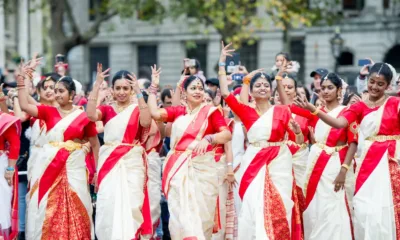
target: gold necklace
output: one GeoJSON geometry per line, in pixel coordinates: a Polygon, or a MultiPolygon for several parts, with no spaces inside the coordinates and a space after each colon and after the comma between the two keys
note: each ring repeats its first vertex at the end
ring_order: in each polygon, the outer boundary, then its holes
{"type": "Polygon", "coordinates": [[[64,115],[68,115],[70,113],[75,109],[73,105],[72,109],[68,110],[64,110],[59,107],[57,108],[59,112],[63,113],[64,115]]]}
{"type": "Polygon", "coordinates": [[[376,101],[374,102],[369,99],[369,97],[367,98],[369,107],[372,108],[377,108],[375,107],[380,106],[381,102],[384,102],[385,101],[387,96],[386,95],[382,95],[384,96],[382,97],[376,101]],[[371,106],[372,105],[374,106],[371,106]]]}
{"type": "Polygon", "coordinates": [[[119,106],[117,102],[115,105],[117,113],[119,113],[125,110],[130,104],[129,104],[125,106],[119,106]]]}

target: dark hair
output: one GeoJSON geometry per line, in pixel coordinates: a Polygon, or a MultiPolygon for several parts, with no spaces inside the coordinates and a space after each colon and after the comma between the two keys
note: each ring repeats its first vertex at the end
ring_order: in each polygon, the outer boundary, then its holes
{"type": "Polygon", "coordinates": [[[58,82],[56,83],[62,83],[65,87],[71,96],[72,92],[75,92],[76,94],[76,86],[72,78],[68,76],[63,76],[65,77],[60,78],[58,82]]]}
{"type": "Polygon", "coordinates": [[[132,73],[128,72],[130,71],[123,70],[121,70],[117,72],[112,79],[112,86],[114,87],[116,81],[122,79],[126,79],[133,80],[127,75],[132,73]]]}
{"type": "Polygon", "coordinates": [[[285,77],[292,79],[294,83],[295,87],[296,90],[298,86],[297,81],[297,74],[295,73],[284,73],[283,78],[287,78],[285,77]]]}
{"type": "Polygon", "coordinates": [[[272,88],[271,79],[271,78],[268,74],[264,73],[258,73],[256,74],[252,77],[252,78],[250,82],[250,89],[252,92],[253,88],[253,87],[256,81],[260,78],[261,78],[262,75],[264,75],[266,80],[267,80],[271,88],[272,88]]]}
{"type": "Polygon", "coordinates": [[[374,73],[382,74],[384,77],[384,78],[388,85],[390,85],[391,81],[393,77],[393,73],[391,69],[388,64],[381,62],[377,63],[376,63],[370,68],[369,73],[369,77],[374,73]]]}
{"type": "Polygon", "coordinates": [[[144,91],[140,92],[142,93],[144,101],[147,103],[148,101],[149,94],[148,96],[147,92],[144,91]]]}
{"type": "Polygon", "coordinates": [[[42,75],[46,78],[40,81],[39,82],[36,86],[37,90],[40,91],[42,89],[44,89],[45,82],[49,81],[53,81],[55,83],[62,77],[58,74],[53,72],[51,73],[49,73],[42,75]]]}
{"type": "Polygon", "coordinates": [[[186,91],[191,82],[193,82],[195,80],[200,80],[201,84],[202,84],[203,88],[205,87],[204,82],[196,76],[192,75],[188,77],[184,82],[184,88],[186,91]]]}
{"type": "Polygon", "coordinates": [[[361,98],[361,96],[356,92],[349,92],[345,94],[344,97],[342,105],[347,106],[350,101],[352,97],[357,96],[361,98]]]}
{"type": "Polygon", "coordinates": [[[167,97],[172,98],[171,91],[171,89],[165,88],[167,89],[163,89],[161,93],[161,99],[163,103],[165,102],[165,98],[167,97]]]}
{"type": "Polygon", "coordinates": [[[212,99],[216,98],[215,97],[214,93],[209,89],[205,89],[205,93],[209,95],[211,98],[212,99]]]}
{"type": "Polygon", "coordinates": [[[201,71],[201,66],[199,61],[197,59],[193,59],[195,60],[195,66],[193,67],[197,68],[195,69],[199,71],[200,69],[201,71]]]}
{"type": "Polygon", "coordinates": [[[283,52],[279,52],[277,55],[276,53],[275,60],[277,56],[281,55],[288,61],[290,61],[290,57],[289,53],[283,52]]]}
{"type": "Polygon", "coordinates": [[[232,91],[234,91],[238,88],[241,88],[243,86],[241,84],[237,84],[234,86],[233,87],[232,91]]]}
{"type": "Polygon", "coordinates": [[[143,84],[144,89],[148,89],[150,87],[151,83],[151,81],[146,79],[143,84]]]}
{"type": "Polygon", "coordinates": [[[303,88],[304,89],[307,100],[310,101],[310,97],[311,97],[309,90],[303,85],[301,83],[299,84],[298,84],[297,88],[303,88]]]}
{"type": "Polygon", "coordinates": [[[336,87],[337,88],[341,88],[342,86],[342,81],[340,77],[335,73],[328,73],[322,80],[321,78],[321,83],[319,84],[323,85],[321,84],[326,80],[330,80],[336,87]]]}

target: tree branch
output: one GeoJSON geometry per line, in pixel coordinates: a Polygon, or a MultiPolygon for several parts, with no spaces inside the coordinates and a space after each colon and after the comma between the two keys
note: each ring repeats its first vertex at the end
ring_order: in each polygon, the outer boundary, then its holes
{"type": "Polygon", "coordinates": [[[80,34],[79,28],[77,24],[73,15],[71,6],[70,5],[68,0],[63,0],[65,4],[65,9],[68,20],[70,25],[71,25],[73,36],[79,36],[80,34]]]}
{"type": "Polygon", "coordinates": [[[81,36],[80,41],[81,44],[85,44],[89,42],[91,40],[98,34],[102,23],[109,20],[110,19],[118,14],[118,12],[117,10],[113,10],[109,12],[109,13],[99,17],[93,24],[91,28],[83,34],[81,36]]]}

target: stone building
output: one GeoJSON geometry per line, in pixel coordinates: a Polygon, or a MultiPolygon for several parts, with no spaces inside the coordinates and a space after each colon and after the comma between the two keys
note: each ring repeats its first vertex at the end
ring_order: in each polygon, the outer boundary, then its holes
{"type": "MultiPolygon", "coordinates": [[[[130,70],[137,73],[141,66],[149,66],[155,63],[163,68],[161,80],[162,84],[174,84],[179,78],[183,57],[198,58],[207,77],[216,77],[215,67],[217,63],[220,51],[220,38],[217,34],[212,32],[206,35],[193,33],[188,27],[185,20],[175,21],[166,18],[161,25],[155,25],[132,18],[123,21],[116,17],[103,24],[99,35],[88,45],[76,47],[69,53],[70,73],[74,78],[87,83],[93,79],[97,61],[112,68],[112,73],[122,69],[130,70]],[[186,41],[196,42],[197,48],[186,49],[186,41]]],[[[340,26],[341,33],[344,43],[338,62],[338,70],[351,84],[358,71],[358,59],[370,57],[376,61],[387,61],[400,70],[400,41],[400,3],[396,0],[342,0],[341,11],[344,20],[340,26]]],[[[5,52],[13,49],[23,56],[27,56],[36,51],[43,52],[43,38],[41,29],[43,25],[41,12],[28,13],[29,0],[16,0],[18,4],[18,11],[10,15],[4,13],[4,9],[0,8],[0,68],[5,66],[5,52]]],[[[330,39],[334,36],[336,26],[319,26],[289,31],[292,58],[301,63],[300,79],[309,84],[312,80],[308,75],[314,68],[323,67],[334,71],[336,60],[332,55],[330,39]]],[[[269,29],[257,33],[257,43],[250,46],[245,46],[240,50],[241,60],[249,69],[264,68],[268,71],[273,66],[275,54],[283,48],[282,33],[279,29],[269,29]]],[[[95,0],[70,0],[74,8],[74,14],[78,19],[80,29],[87,29],[91,23],[89,12],[90,3],[95,0]]]]}

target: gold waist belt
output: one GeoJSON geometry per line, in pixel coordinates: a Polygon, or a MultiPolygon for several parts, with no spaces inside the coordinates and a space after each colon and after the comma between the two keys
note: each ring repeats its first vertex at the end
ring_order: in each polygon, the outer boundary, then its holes
{"type": "Polygon", "coordinates": [[[303,144],[298,144],[295,142],[289,140],[288,142],[287,140],[287,144],[291,146],[295,146],[301,148],[299,149],[303,149],[307,148],[308,144],[308,142],[302,143],[303,144]]]}
{"type": "Polygon", "coordinates": [[[378,135],[376,136],[372,136],[365,139],[371,141],[383,142],[393,140],[400,140],[400,135],[378,135]]]}
{"type": "Polygon", "coordinates": [[[82,149],[82,144],[80,143],[75,142],[71,140],[69,140],[65,142],[49,142],[50,145],[55,147],[64,148],[68,151],[71,152],[82,149]]]}
{"type": "Polygon", "coordinates": [[[262,141],[258,141],[260,142],[250,143],[250,145],[254,147],[258,147],[262,148],[276,146],[281,146],[285,144],[285,142],[272,142],[262,141]]]}
{"type": "Polygon", "coordinates": [[[347,144],[345,145],[333,147],[330,147],[324,144],[320,143],[316,143],[317,146],[329,154],[331,154],[335,152],[338,152],[348,146],[347,144]]]}

